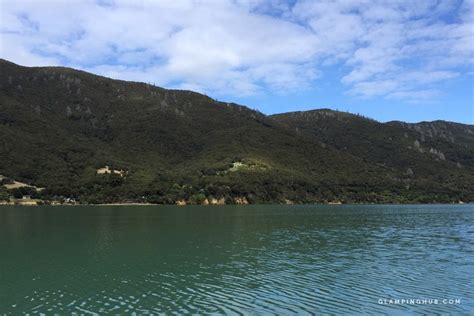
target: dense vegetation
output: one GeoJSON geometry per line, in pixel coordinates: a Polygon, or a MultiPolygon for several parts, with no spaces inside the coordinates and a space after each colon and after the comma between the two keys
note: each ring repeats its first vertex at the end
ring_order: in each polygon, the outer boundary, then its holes
{"type": "Polygon", "coordinates": [[[82,203],[144,202],[157,203],[175,203],[182,200],[191,203],[310,203],[314,202],[377,203],[442,202],[474,201],[474,126],[443,122],[411,124],[394,122],[384,124],[351,114],[323,110],[267,116],[239,105],[220,102],[191,91],[168,90],[142,83],[118,81],[62,67],[27,68],[2,60],[0,64],[0,175],[46,189],[38,192],[31,188],[0,190],[0,199],[10,196],[33,195],[44,200],[72,199],[82,203]],[[97,173],[107,165],[110,172],[97,173]]]}

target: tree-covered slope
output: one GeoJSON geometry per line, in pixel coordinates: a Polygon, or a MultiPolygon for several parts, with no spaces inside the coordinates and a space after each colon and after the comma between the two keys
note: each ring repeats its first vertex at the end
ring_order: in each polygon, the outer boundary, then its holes
{"type": "MultiPolygon", "coordinates": [[[[224,200],[228,203],[299,202],[323,202],[340,200],[346,202],[397,202],[474,200],[472,184],[472,137],[467,131],[458,143],[449,138],[458,139],[460,131],[446,126],[442,134],[430,137],[427,127],[420,127],[425,136],[416,138],[421,132],[402,123],[381,124],[355,117],[345,123],[325,116],[309,124],[312,119],[295,120],[293,114],[269,117],[240,105],[223,103],[192,91],[167,90],[147,84],[114,80],[71,69],[56,67],[28,68],[0,60],[0,175],[45,188],[39,195],[44,199],[71,197],[83,202],[108,202],[131,201],[171,203],[181,200],[197,203],[207,200],[224,200]],[[380,135],[373,142],[362,133],[379,133],[397,135],[396,142],[404,143],[402,153],[393,155],[393,145],[380,135]],[[324,134],[308,127],[313,124],[324,126],[324,134]],[[97,173],[106,166],[121,173],[97,173]],[[403,131],[400,139],[398,132],[403,131]]],[[[461,125],[460,130],[472,131],[472,127],[461,125]]]]}
{"type": "Polygon", "coordinates": [[[408,185],[424,185],[432,192],[451,191],[463,192],[467,195],[472,196],[474,169],[474,126],[442,121],[415,123],[392,122],[382,123],[360,116],[347,113],[324,109],[304,112],[297,112],[285,113],[271,116],[276,120],[286,125],[301,134],[311,137],[339,150],[361,158],[367,163],[387,167],[408,185]]]}

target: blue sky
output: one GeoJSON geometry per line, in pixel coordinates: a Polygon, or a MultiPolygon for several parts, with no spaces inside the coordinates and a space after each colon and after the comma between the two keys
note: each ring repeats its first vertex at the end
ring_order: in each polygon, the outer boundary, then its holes
{"type": "Polygon", "coordinates": [[[474,124],[474,1],[470,0],[384,0],[343,0],[323,1],[311,0],[273,1],[253,0],[194,0],[128,1],[120,0],[22,1],[0,0],[0,57],[27,66],[59,65],[77,68],[114,78],[155,83],[162,87],[196,90],[223,101],[240,103],[269,114],[318,108],[332,108],[361,114],[381,121],[402,120],[411,122],[441,119],[474,124]]]}

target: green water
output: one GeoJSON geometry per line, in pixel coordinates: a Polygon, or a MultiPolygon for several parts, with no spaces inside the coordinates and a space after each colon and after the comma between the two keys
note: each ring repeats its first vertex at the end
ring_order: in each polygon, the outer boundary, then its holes
{"type": "Polygon", "coordinates": [[[85,207],[0,207],[0,314],[43,313],[48,314],[133,314],[181,313],[218,314],[376,314],[437,313],[474,314],[474,206],[431,206],[263,206],[183,207],[149,206],[85,207]],[[438,304],[379,304],[381,299],[439,299],[438,304]],[[443,304],[442,299],[459,299],[448,304],[443,304]]]}

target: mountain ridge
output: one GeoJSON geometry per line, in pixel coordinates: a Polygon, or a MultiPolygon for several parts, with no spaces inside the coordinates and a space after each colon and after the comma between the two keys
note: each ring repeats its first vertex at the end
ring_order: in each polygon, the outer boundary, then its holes
{"type": "Polygon", "coordinates": [[[62,66],[24,66],[2,58],[0,58],[0,64],[10,64],[11,66],[25,68],[25,69],[52,70],[57,69],[55,70],[69,71],[81,73],[91,76],[93,76],[104,79],[109,80],[126,83],[141,84],[141,85],[152,86],[155,88],[169,91],[193,93],[221,103],[234,104],[262,114],[268,117],[286,114],[297,113],[305,113],[315,111],[329,111],[343,114],[347,114],[357,116],[361,116],[367,119],[379,122],[379,123],[386,124],[392,123],[417,124],[443,122],[452,124],[456,124],[474,127],[474,124],[471,124],[453,121],[438,119],[430,121],[408,122],[397,120],[392,120],[383,122],[373,118],[350,112],[337,110],[329,108],[316,108],[308,110],[300,110],[267,114],[265,114],[247,105],[241,105],[233,102],[219,101],[205,94],[186,89],[176,89],[160,87],[153,84],[140,81],[135,81],[116,79],[78,69],[62,66]]]}
{"type": "Polygon", "coordinates": [[[338,201],[349,203],[474,201],[473,178],[473,126],[459,123],[443,122],[414,123],[380,122],[352,114],[325,109],[267,115],[238,104],[222,102],[189,90],[170,90],[143,83],[111,79],[64,67],[24,67],[0,59],[1,74],[0,83],[0,173],[12,179],[47,188],[41,193],[35,192],[41,199],[72,198],[83,203],[119,202],[124,201],[162,203],[185,201],[198,204],[215,199],[223,199],[228,203],[308,203],[338,201]],[[126,176],[96,173],[105,166],[124,171],[126,176]],[[375,137],[366,130],[392,137],[390,141],[375,137]],[[389,157],[392,151],[400,162],[389,157]]]}

